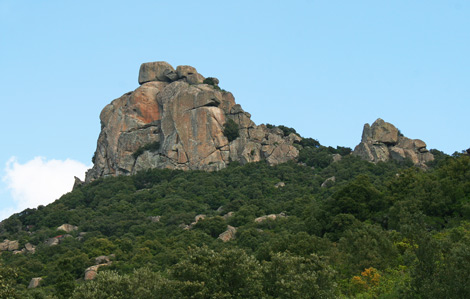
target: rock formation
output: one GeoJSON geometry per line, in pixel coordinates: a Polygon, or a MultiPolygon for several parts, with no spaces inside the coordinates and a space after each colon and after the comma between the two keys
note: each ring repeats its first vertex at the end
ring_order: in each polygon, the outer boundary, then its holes
{"type": "Polygon", "coordinates": [[[426,149],[426,143],[419,139],[410,139],[400,134],[399,130],[392,124],[386,122],[379,118],[372,125],[366,124],[364,126],[361,143],[355,147],[353,154],[357,155],[368,161],[376,163],[376,162],[394,160],[401,162],[408,159],[418,166],[426,168],[426,162],[434,160],[434,156],[426,149]]]}
{"type": "Polygon", "coordinates": [[[18,240],[13,240],[11,241],[7,239],[3,240],[5,241],[0,242],[0,252],[3,251],[13,251],[18,250],[19,246],[19,244],[18,240]]]}
{"type": "Polygon", "coordinates": [[[286,137],[278,127],[269,129],[263,125],[257,126],[250,119],[251,115],[243,110],[236,102],[232,94],[220,89],[216,78],[205,78],[190,66],[179,66],[175,69],[166,62],[152,62],[142,64],[139,75],[139,82],[141,86],[113,101],[103,109],[100,116],[101,130],[93,159],[94,167],[87,172],[85,181],[89,182],[100,177],[133,174],[141,170],[153,168],[166,168],[188,170],[219,170],[227,166],[230,161],[238,161],[242,163],[255,162],[264,159],[270,164],[278,164],[298,157],[298,151],[292,144],[300,141],[300,137],[294,133],[286,137]],[[236,136],[224,136],[225,124],[231,124],[231,128],[237,128],[236,136]]]}
{"type": "Polygon", "coordinates": [[[336,178],[337,177],[333,176],[328,178],[321,184],[321,188],[326,188],[331,186],[336,182],[336,178]]]}
{"type": "Polygon", "coordinates": [[[40,277],[36,277],[31,279],[29,284],[28,287],[29,288],[35,288],[39,286],[40,282],[43,279],[40,277]]]}
{"type": "Polygon", "coordinates": [[[279,213],[281,214],[271,214],[262,216],[255,219],[254,218],[254,222],[259,223],[260,223],[269,219],[271,220],[275,220],[281,218],[287,217],[284,212],[279,213]]]}
{"type": "Polygon", "coordinates": [[[36,248],[33,244],[29,243],[26,243],[25,246],[24,250],[25,252],[34,254],[36,250],[36,248]]]}
{"type": "Polygon", "coordinates": [[[65,235],[60,235],[50,238],[47,239],[43,242],[48,246],[53,246],[57,245],[62,242],[65,238],[73,237],[72,235],[68,234],[63,234],[65,235]]]}
{"type": "Polygon", "coordinates": [[[232,226],[228,225],[227,228],[227,230],[221,233],[218,238],[222,240],[223,242],[227,242],[231,240],[235,239],[236,234],[238,229],[232,226]]]}
{"type": "Polygon", "coordinates": [[[91,266],[86,269],[85,270],[84,276],[84,280],[92,280],[96,278],[99,268],[104,266],[108,266],[112,264],[112,262],[109,257],[114,257],[114,253],[109,256],[100,256],[95,258],[95,265],[91,266]]]}
{"type": "Polygon", "coordinates": [[[69,233],[78,229],[78,227],[70,224],[63,224],[57,228],[57,230],[61,230],[67,232],[65,233],[69,233]]]}

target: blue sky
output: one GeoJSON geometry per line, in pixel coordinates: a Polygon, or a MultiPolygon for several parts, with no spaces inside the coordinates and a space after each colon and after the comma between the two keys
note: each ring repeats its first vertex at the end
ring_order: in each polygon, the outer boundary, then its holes
{"type": "Polygon", "coordinates": [[[359,143],[364,123],[371,123],[379,117],[396,125],[407,137],[424,139],[429,148],[436,148],[450,154],[470,147],[468,124],[470,105],[470,2],[461,0],[432,1],[232,1],[51,1],[30,1],[0,0],[0,88],[2,140],[0,153],[0,218],[25,208],[51,202],[70,189],[74,174],[80,176],[85,168],[90,166],[100,128],[99,115],[102,108],[112,100],[136,88],[139,66],[143,62],[164,60],[173,65],[193,65],[202,75],[219,77],[221,87],[231,92],[256,123],[280,124],[295,128],[302,136],[316,138],[324,145],[353,147],[359,143]]]}

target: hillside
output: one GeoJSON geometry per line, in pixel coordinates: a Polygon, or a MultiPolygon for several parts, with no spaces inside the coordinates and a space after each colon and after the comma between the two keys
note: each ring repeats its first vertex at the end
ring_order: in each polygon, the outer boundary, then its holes
{"type": "Polygon", "coordinates": [[[432,297],[463,298],[470,294],[466,280],[470,270],[469,206],[470,202],[470,157],[462,154],[449,157],[433,149],[436,159],[426,172],[409,164],[390,161],[373,164],[347,153],[338,161],[332,163],[330,151],[339,151],[317,144],[303,149],[316,152],[315,167],[290,162],[272,166],[264,162],[241,165],[236,161],[218,172],[165,170],[156,169],[139,172],[135,175],[104,178],[79,187],[48,206],[25,210],[2,222],[0,239],[19,240],[16,252],[6,250],[1,253],[1,296],[16,298],[111,298],[149,298],[219,298],[226,297],[261,298],[332,298],[341,296],[354,297],[432,297]],[[38,288],[26,289],[33,277],[41,277],[38,288]]]}
{"type": "Polygon", "coordinates": [[[470,298],[470,290],[467,281],[470,273],[470,155],[465,153],[449,156],[437,150],[428,150],[424,141],[405,137],[397,127],[379,118],[370,125],[365,123],[361,141],[355,148],[323,146],[317,139],[302,137],[292,128],[267,124],[256,125],[231,94],[219,87],[219,80],[213,77],[204,77],[191,66],[179,66],[175,69],[166,62],[142,63],[139,75],[140,87],[113,100],[100,113],[101,127],[93,162],[84,182],[77,179],[73,190],[49,205],[26,210],[0,222],[0,298],[355,298],[470,298]]]}

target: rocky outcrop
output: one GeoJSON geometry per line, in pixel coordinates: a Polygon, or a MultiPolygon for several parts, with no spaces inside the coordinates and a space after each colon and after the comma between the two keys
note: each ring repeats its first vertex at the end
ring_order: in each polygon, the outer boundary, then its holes
{"type": "Polygon", "coordinates": [[[33,244],[29,243],[26,243],[25,245],[25,249],[24,247],[25,252],[34,254],[36,250],[36,248],[33,244]]]}
{"type": "Polygon", "coordinates": [[[321,184],[321,188],[325,188],[328,187],[332,185],[336,182],[336,178],[337,177],[333,176],[328,178],[321,184]]]}
{"type": "Polygon", "coordinates": [[[63,224],[57,228],[57,230],[61,230],[67,232],[65,233],[69,233],[78,229],[78,227],[73,225],[67,224],[63,224]]]}
{"type": "Polygon", "coordinates": [[[95,265],[104,264],[111,264],[111,258],[113,258],[116,256],[113,254],[109,255],[111,256],[107,256],[105,255],[99,256],[95,258],[95,265]]]}
{"type": "Polygon", "coordinates": [[[186,230],[192,229],[200,220],[204,220],[206,217],[206,215],[202,214],[198,214],[200,215],[196,215],[194,221],[190,224],[188,225],[182,224],[181,227],[186,230]]]}
{"type": "Polygon", "coordinates": [[[332,156],[333,162],[337,162],[341,161],[342,157],[340,154],[333,154],[332,156]]]}
{"type": "Polygon", "coordinates": [[[68,234],[63,234],[65,235],[60,235],[50,238],[47,239],[43,242],[48,246],[53,246],[57,245],[62,242],[65,238],[73,237],[72,235],[68,234]]]}
{"type": "Polygon", "coordinates": [[[231,240],[235,239],[236,234],[237,230],[235,227],[228,225],[227,228],[227,230],[220,234],[218,238],[222,240],[223,242],[227,242],[231,240]]]}
{"type": "Polygon", "coordinates": [[[230,218],[235,214],[233,213],[235,212],[231,211],[226,214],[221,217],[225,220],[228,220],[230,218]]]}
{"type": "Polygon", "coordinates": [[[104,257],[106,258],[107,262],[88,267],[85,271],[84,276],[84,280],[91,280],[95,279],[98,272],[99,268],[104,266],[108,266],[112,264],[112,261],[109,260],[109,257],[105,256],[99,256],[101,257],[98,257],[94,260],[96,261],[99,259],[102,261],[104,257]]]}
{"type": "MultiPolygon", "coordinates": [[[[36,250],[36,247],[30,243],[26,243],[24,248],[20,249],[22,250],[15,249],[13,250],[13,254],[24,254],[29,253],[34,254],[36,250]]],[[[15,246],[14,246],[10,248],[15,248],[15,246]]],[[[18,248],[17,246],[16,248],[18,248]]]]}
{"type": "Polygon", "coordinates": [[[361,143],[355,147],[353,154],[357,155],[364,159],[374,163],[381,162],[385,162],[391,160],[395,160],[401,162],[408,160],[412,161],[415,165],[426,168],[426,162],[434,160],[434,156],[426,149],[426,143],[419,139],[410,139],[402,135],[394,125],[386,122],[379,118],[372,125],[366,124],[364,126],[361,143]]]}
{"type": "Polygon", "coordinates": [[[48,246],[54,246],[59,244],[60,242],[59,238],[57,237],[51,237],[53,238],[49,238],[44,241],[44,243],[48,246]]]}
{"type": "Polygon", "coordinates": [[[80,186],[83,185],[84,182],[78,178],[79,177],[74,176],[74,182],[73,189],[75,189],[80,186]]]}
{"type": "Polygon", "coordinates": [[[75,238],[79,241],[82,241],[87,233],[88,232],[80,232],[78,236],[78,237],[75,238]]]}
{"type": "Polygon", "coordinates": [[[155,223],[156,222],[160,222],[161,218],[161,216],[150,216],[147,218],[151,220],[150,221],[155,223]]]}
{"type": "Polygon", "coordinates": [[[282,130],[254,124],[249,113],[245,112],[240,105],[236,104],[232,93],[221,90],[218,86],[219,80],[215,78],[206,79],[190,66],[178,66],[175,71],[172,66],[165,62],[142,63],[139,75],[139,82],[141,86],[113,101],[103,109],[100,116],[101,130],[93,159],[94,167],[87,172],[85,183],[101,177],[134,174],[138,171],[153,168],[166,168],[188,170],[205,170],[210,171],[222,169],[231,161],[246,163],[265,160],[270,164],[282,163],[297,157],[299,152],[293,144],[302,140],[295,133],[285,137],[282,130]],[[232,120],[235,124],[239,136],[232,139],[224,135],[224,125],[232,120]]]}
{"type": "Polygon", "coordinates": [[[102,265],[93,265],[95,266],[91,266],[86,269],[84,275],[84,280],[91,280],[95,279],[99,268],[102,265]]]}
{"type": "Polygon", "coordinates": [[[275,220],[277,219],[286,217],[285,213],[283,212],[279,213],[281,214],[271,214],[262,216],[255,219],[254,218],[254,222],[259,223],[263,222],[269,219],[271,220],[275,220]]]}
{"type": "Polygon", "coordinates": [[[40,282],[43,279],[40,277],[34,277],[36,278],[32,278],[28,286],[28,288],[35,288],[39,286],[40,282]]]}
{"type": "Polygon", "coordinates": [[[0,251],[13,251],[18,250],[19,246],[19,244],[18,240],[13,240],[11,241],[7,239],[4,240],[4,241],[0,243],[0,251]]]}

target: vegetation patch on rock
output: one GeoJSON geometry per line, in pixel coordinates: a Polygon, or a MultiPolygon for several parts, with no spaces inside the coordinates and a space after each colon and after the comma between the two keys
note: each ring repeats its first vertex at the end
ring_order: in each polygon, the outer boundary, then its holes
{"type": "Polygon", "coordinates": [[[145,145],[141,147],[132,154],[135,160],[136,159],[146,151],[155,152],[157,152],[160,148],[160,142],[156,141],[145,145]]]}
{"type": "Polygon", "coordinates": [[[234,140],[240,136],[239,129],[240,131],[239,126],[236,122],[231,119],[228,119],[224,125],[224,130],[223,132],[224,134],[227,138],[229,142],[233,141],[234,140]]]}

